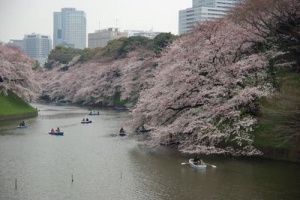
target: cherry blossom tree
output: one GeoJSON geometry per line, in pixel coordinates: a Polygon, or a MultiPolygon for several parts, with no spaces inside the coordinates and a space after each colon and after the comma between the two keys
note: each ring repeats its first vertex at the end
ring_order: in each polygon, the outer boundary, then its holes
{"type": "Polygon", "coordinates": [[[134,102],[138,97],[141,90],[147,85],[148,77],[152,77],[155,66],[153,59],[155,57],[153,52],[146,50],[137,50],[128,53],[127,57],[120,59],[112,59],[104,58],[83,63],[77,62],[78,57],[66,66],[64,65],[60,65],[50,70],[46,69],[41,73],[43,82],[42,85],[44,95],[48,95],[53,100],[60,100],[89,105],[95,104],[102,105],[113,105],[113,98],[119,93],[121,100],[127,100],[130,102],[134,102]]]}
{"type": "Polygon", "coordinates": [[[257,123],[253,115],[258,109],[258,101],[260,97],[269,95],[273,86],[269,84],[266,71],[269,60],[273,56],[273,52],[262,53],[255,50],[255,43],[263,39],[230,21],[220,20],[198,25],[194,32],[176,40],[166,49],[159,62],[159,66],[151,85],[147,90],[142,91],[139,101],[133,111],[133,129],[145,124],[155,128],[150,134],[151,144],[155,146],[162,142],[168,141],[171,132],[180,142],[179,149],[183,152],[191,153],[214,154],[251,155],[262,153],[252,146],[253,138],[252,132],[257,123]]]}
{"type": "Polygon", "coordinates": [[[0,76],[2,81],[0,83],[0,91],[6,95],[8,91],[12,91],[21,97],[27,100],[34,99],[37,97],[40,89],[38,81],[36,74],[32,69],[33,65],[33,60],[24,54],[19,48],[2,44],[0,44],[0,76]]]}
{"type": "Polygon", "coordinates": [[[235,21],[241,26],[245,28],[251,27],[252,28],[247,30],[250,31],[255,34],[256,34],[265,39],[265,46],[274,46],[281,50],[283,50],[290,53],[290,57],[293,56],[293,60],[297,62],[296,68],[300,61],[299,55],[300,53],[300,1],[298,0],[246,0],[237,6],[229,16],[229,18],[235,21]]]}

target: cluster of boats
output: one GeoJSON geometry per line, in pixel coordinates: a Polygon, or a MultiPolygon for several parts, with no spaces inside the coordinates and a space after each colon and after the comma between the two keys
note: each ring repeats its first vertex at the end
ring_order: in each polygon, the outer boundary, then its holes
{"type": "MultiPolygon", "coordinates": [[[[189,159],[189,162],[187,163],[180,163],[183,165],[189,164],[192,167],[196,169],[202,169],[202,170],[207,168],[207,166],[211,166],[212,168],[216,168],[216,166],[204,162],[197,157],[194,159],[189,159]]],[[[53,127],[49,133],[50,135],[54,135],[63,136],[64,134],[64,132],[60,131],[59,127],[55,130],[54,131],[53,127]]],[[[177,141],[167,141],[169,142],[161,143],[161,145],[168,146],[173,145],[177,145],[180,143],[177,141]]],[[[28,124],[23,121],[16,127],[19,128],[27,128],[28,126],[28,124]]],[[[122,127],[119,132],[118,135],[121,136],[125,136],[127,135],[126,131],[122,127]]],[[[80,122],[83,124],[93,123],[92,122],[92,121],[87,118],[82,118],[84,119],[80,122]]],[[[145,129],[144,127],[136,131],[143,133],[151,131],[151,129],[145,129]]]]}

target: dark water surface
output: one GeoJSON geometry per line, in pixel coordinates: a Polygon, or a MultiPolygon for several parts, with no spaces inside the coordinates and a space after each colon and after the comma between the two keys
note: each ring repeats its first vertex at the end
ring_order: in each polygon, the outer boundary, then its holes
{"type": "Polygon", "coordinates": [[[21,129],[15,128],[20,121],[12,121],[0,122],[0,199],[17,199],[60,200],[69,199],[138,200],[142,199],[157,200],[221,199],[238,200],[246,199],[295,200],[300,199],[300,165],[295,164],[255,159],[236,159],[220,157],[205,157],[204,161],[215,165],[218,167],[205,170],[195,170],[188,165],[181,165],[182,161],[187,163],[190,156],[181,154],[172,148],[160,147],[156,149],[149,149],[140,141],[133,137],[118,137],[117,132],[125,121],[129,119],[128,113],[109,110],[100,110],[101,116],[87,116],[88,111],[84,108],[68,106],[59,106],[34,104],[32,105],[40,109],[39,116],[25,121],[29,124],[29,128],[21,129]],[[49,129],[58,127],[65,132],[64,136],[53,136],[48,134],[49,129]],[[87,117],[92,120],[93,124],[80,124],[81,119],[87,117]]]}

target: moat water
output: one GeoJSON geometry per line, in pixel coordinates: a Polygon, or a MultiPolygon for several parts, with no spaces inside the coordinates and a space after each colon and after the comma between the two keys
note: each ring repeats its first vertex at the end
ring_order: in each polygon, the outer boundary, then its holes
{"type": "Polygon", "coordinates": [[[155,149],[149,149],[137,136],[123,137],[116,136],[121,126],[128,130],[130,129],[124,124],[130,117],[129,113],[112,110],[99,110],[102,115],[89,117],[87,108],[72,106],[61,106],[37,104],[32,105],[40,110],[38,117],[25,120],[29,127],[22,129],[16,128],[20,120],[0,122],[0,199],[37,199],[56,200],[75,199],[132,200],[150,199],[157,200],[187,200],[191,199],[238,200],[261,200],[300,199],[300,165],[289,163],[250,158],[242,159],[210,156],[204,157],[204,161],[217,166],[216,168],[208,168],[204,170],[196,170],[187,165],[180,165],[193,156],[179,153],[176,149],[162,146],[155,149]],[[47,134],[51,128],[58,127],[64,132],[64,136],[55,136],[47,134]],[[80,120],[87,117],[92,120],[92,124],[81,124],[80,120]]]}

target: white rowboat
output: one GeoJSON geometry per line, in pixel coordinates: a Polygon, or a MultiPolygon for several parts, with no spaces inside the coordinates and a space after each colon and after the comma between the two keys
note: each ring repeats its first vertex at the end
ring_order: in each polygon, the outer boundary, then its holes
{"type": "Polygon", "coordinates": [[[200,169],[206,169],[207,167],[208,166],[204,164],[200,164],[200,165],[194,163],[194,159],[189,159],[189,163],[193,168],[200,169]]]}

